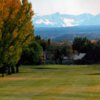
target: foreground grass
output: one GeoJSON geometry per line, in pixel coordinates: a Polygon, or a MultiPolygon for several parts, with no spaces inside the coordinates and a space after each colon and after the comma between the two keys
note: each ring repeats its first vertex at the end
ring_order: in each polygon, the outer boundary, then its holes
{"type": "Polygon", "coordinates": [[[43,65],[41,66],[22,66],[19,74],[15,74],[10,76],[6,76],[5,78],[0,77],[0,100],[100,100],[100,65],[92,65],[90,66],[86,65],[82,66],[78,66],[70,65],[72,66],[62,65],[43,65]]]}

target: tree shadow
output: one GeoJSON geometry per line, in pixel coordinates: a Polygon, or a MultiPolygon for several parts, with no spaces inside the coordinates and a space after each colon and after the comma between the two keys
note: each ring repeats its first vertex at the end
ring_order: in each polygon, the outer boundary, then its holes
{"type": "Polygon", "coordinates": [[[92,74],[87,74],[90,75],[100,75],[100,73],[90,73],[92,74]]]}
{"type": "Polygon", "coordinates": [[[38,68],[34,68],[32,69],[43,70],[58,70],[62,68],[49,68],[37,67],[38,68]]]}

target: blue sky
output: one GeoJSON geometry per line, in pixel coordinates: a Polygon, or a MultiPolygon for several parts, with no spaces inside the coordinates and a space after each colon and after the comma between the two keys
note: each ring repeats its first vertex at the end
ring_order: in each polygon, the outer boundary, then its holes
{"type": "Polygon", "coordinates": [[[100,0],[29,0],[29,2],[32,2],[34,12],[38,15],[38,14],[41,15],[45,15],[58,12],[60,13],[67,14],[72,14],[77,15],[83,13],[88,13],[95,14],[95,15],[99,13],[100,13],[100,0]]]}

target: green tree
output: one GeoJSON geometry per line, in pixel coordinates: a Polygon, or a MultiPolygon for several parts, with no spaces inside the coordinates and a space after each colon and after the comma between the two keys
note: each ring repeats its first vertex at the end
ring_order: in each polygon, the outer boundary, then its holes
{"type": "Polygon", "coordinates": [[[73,42],[73,46],[72,44],[73,50],[76,50],[80,53],[86,53],[88,50],[89,44],[90,46],[90,42],[85,36],[84,38],[78,37],[76,37],[73,42]]]}
{"type": "Polygon", "coordinates": [[[36,42],[32,42],[32,43],[28,45],[28,46],[24,48],[21,58],[21,63],[27,65],[40,64],[41,64],[42,57],[43,53],[42,47],[36,42]]]}
{"type": "Polygon", "coordinates": [[[61,63],[62,65],[62,62],[65,56],[71,58],[72,56],[72,46],[70,44],[66,43],[65,43],[61,45],[54,46],[55,50],[54,51],[54,57],[53,57],[56,63],[61,63]]]}
{"type": "Polygon", "coordinates": [[[33,32],[32,17],[34,14],[32,10],[32,7],[30,3],[28,3],[28,0],[0,0],[0,66],[3,67],[8,67],[8,73],[12,72],[10,71],[11,67],[16,65],[18,62],[20,58],[22,52],[22,48],[26,45],[30,43],[30,41],[33,39],[34,35],[33,37],[33,32]]]}

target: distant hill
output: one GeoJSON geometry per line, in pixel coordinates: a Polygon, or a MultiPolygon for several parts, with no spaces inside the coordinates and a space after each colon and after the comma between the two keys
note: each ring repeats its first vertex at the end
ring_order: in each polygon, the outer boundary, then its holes
{"type": "Polygon", "coordinates": [[[50,38],[55,41],[65,41],[69,40],[70,41],[74,41],[72,40],[76,37],[86,37],[93,40],[94,39],[100,39],[100,25],[91,25],[93,26],[88,25],[86,26],[82,26],[68,27],[35,27],[35,35],[39,35],[43,38],[46,39],[50,38]]]}
{"type": "Polygon", "coordinates": [[[77,26],[92,25],[100,25],[100,14],[96,15],[88,14],[86,13],[78,15],[71,15],[65,14],[55,13],[53,14],[41,16],[37,16],[37,15],[33,18],[33,22],[35,27],[56,27],[54,26],[58,27],[62,27],[73,26],[77,26]]]}
{"type": "Polygon", "coordinates": [[[75,34],[65,34],[61,36],[59,36],[51,40],[56,41],[73,41],[75,37],[86,37],[91,40],[100,40],[100,33],[94,33],[96,34],[92,33],[83,33],[79,34],[81,33],[77,33],[75,34]]]}

